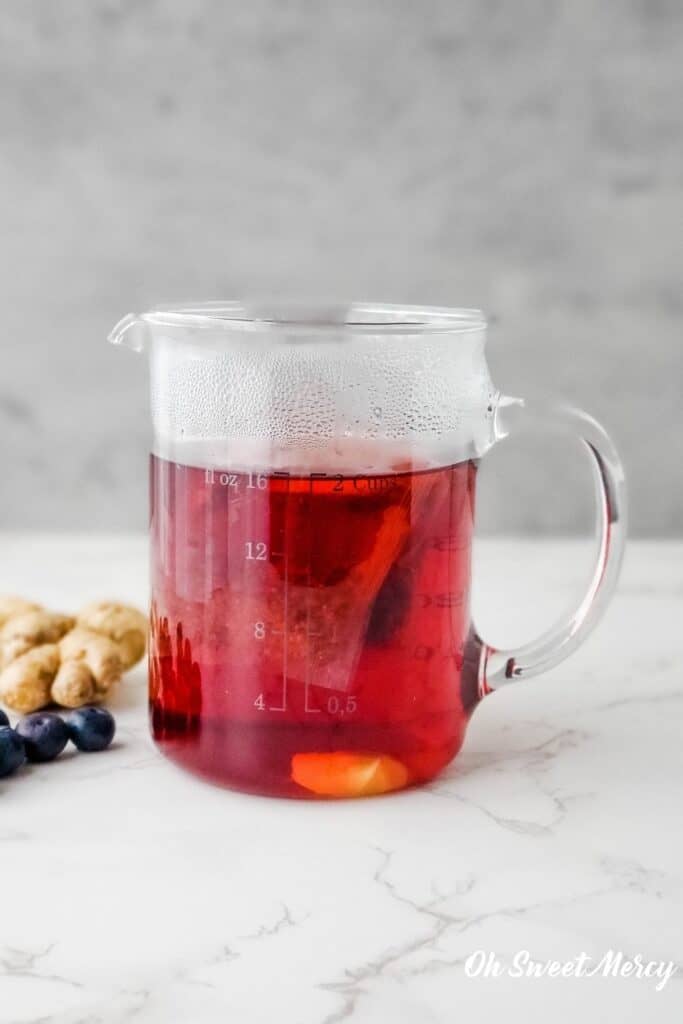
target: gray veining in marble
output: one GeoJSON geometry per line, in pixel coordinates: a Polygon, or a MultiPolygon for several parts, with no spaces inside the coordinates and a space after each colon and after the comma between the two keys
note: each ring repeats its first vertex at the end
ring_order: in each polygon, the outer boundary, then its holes
{"type": "MultiPolygon", "coordinates": [[[[555,390],[597,414],[615,434],[630,472],[634,531],[674,535],[683,529],[683,479],[672,449],[683,428],[680,273],[683,265],[681,123],[683,8],[677,0],[626,0],[622,3],[461,0],[344,1],[78,0],[64,4],[4,0],[0,17],[0,288],[2,371],[0,375],[0,526],[141,528],[146,515],[146,399],[142,366],[103,345],[108,328],[124,313],[166,299],[272,292],[479,305],[495,318],[489,353],[496,382],[513,395],[555,390]]],[[[479,509],[483,527],[522,532],[583,529],[590,518],[585,471],[570,451],[560,474],[539,445],[521,444],[493,456],[479,509]]]]}

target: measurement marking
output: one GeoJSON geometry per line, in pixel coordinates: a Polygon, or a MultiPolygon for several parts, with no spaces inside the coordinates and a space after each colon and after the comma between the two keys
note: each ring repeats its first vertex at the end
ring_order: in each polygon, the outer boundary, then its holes
{"type": "Polygon", "coordinates": [[[281,553],[271,552],[271,557],[284,558],[284,589],[283,612],[283,630],[277,633],[283,636],[283,664],[282,703],[278,706],[270,707],[269,711],[283,712],[287,710],[288,668],[288,607],[289,603],[288,586],[288,573],[289,563],[286,531],[287,527],[287,512],[289,508],[289,475],[287,472],[287,479],[285,525],[285,551],[281,553]]]}
{"type": "Polygon", "coordinates": [[[288,590],[288,569],[289,559],[285,553],[284,562],[284,586],[285,590],[284,597],[283,621],[284,631],[283,662],[283,693],[282,704],[283,712],[286,708],[287,702],[288,670],[288,603],[289,599],[288,590]]]}
{"type": "Polygon", "coordinates": [[[311,574],[312,534],[312,523],[313,475],[309,475],[309,540],[307,566],[306,615],[306,655],[304,697],[304,713],[319,713],[321,709],[311,707],[309,703],[310,675],[310,640],[322,634],[311,632],[311,613],[310,600],[312,579],[311,574]]]}

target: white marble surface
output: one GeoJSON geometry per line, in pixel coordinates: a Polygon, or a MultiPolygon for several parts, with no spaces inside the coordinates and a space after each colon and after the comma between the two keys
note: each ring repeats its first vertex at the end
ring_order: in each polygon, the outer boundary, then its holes
{"type": "MultiPolygon", "coordinates": [[[[683,544],[633,543],[619,593],[604,622],[580,653],[547,677],[489,696],[475,714],[464,749],[454,767],[431,788],[386,798],[333,804],[274,801],[212,788],[179,771],[156,754],[147,736],[143,669],[131,674],[118,699],[119,740],[108,754],[68,756],[0,782],[0,1020],[5,1024],[222,1024],[228,1022],[450,1024],[514,1018],[528,1022],[599,1020],[674,1022],[683,1014],[683,830],[681,820],[683,673],[683,544]],[[504,965],[521,949],[539,961],[573,959],[583,952],[598,959],[610,950],[682,964],[659,993],[654,979],[601,977],[531,979],[466,977],[464,962],[475,950],[493,951],[504,965]]],[[[0,540],[1,587],[69,607],[106,591],[142,603],[146,596],[146,548],[141,538],[3,536],[0,540]]],[[[519,639],[570,598],[588,558],[581,544],[482,542],[477,551],[477,609],[496,640],[519,639]]]]}

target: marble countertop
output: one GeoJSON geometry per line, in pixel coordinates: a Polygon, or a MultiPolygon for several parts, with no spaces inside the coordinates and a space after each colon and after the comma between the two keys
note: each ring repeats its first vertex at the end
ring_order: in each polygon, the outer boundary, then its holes
{"type": "MultiPolygon", "coordinates": [[[[144,668],[130,673],[117,699],[118,734],[115,748],[102,755],[69,755],[0,782],[0,1020],[5,1024],[206,1024],[280,1022],[295,1024],[448,1024],[509,1019],[559,1024],[576,1020],[677,1021],[683,1018],[683,571],[683,543],[631,543],[619,592],[604,621],[578,654],[544,678],[516,684],[487,698],[474,714],[464,749],[451,769],[430,788],[372,800],[337,803],[301,803],[243,796],[198,782],[158,756],[147,735],[144,668]],[[525,953],[537,963],[577,961],[594,968],[609,953],[680,965],[672,978],[603,975],[513,978],[514,958],[525,953]],[[475,974],[487,954],[497,957],[499,976],[475,974]]],[[[68,609],[105,594],[146,603],[146,549],[141,537],[0,536],[1,587],[68,609]]],[[[589,545],[576,542],[482,541],[477,545],[475,609],[481,631],[494,642],[523,641],[569,601],[587,570],[589,545]]]]}

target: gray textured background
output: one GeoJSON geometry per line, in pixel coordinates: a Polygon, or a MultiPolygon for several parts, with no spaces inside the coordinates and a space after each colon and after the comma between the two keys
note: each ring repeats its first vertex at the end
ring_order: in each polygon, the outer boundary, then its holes
{"type": "MultiPolygon", "coordinates": [[[[4,0],[0,9],[0,295],[2,351],[0,378],[0,527],[143,527],[146,515],[146,385],[141,361],[104,345],[105,334],[122,313],[162,300],[274,292],[483,306],[496,320],[488,349],[495,382],[510,393],[560,392],[598,414],[616,437],[629,470],[634,533],[671,535],[683,529],[681,458],[683,347],[681,343],[683,7],[679,0],[586,1],[409,0],[248,0],[130,0],[4,0]]],[[[493,451],[483,474],[480,508],[483,529],[572,532],[588,523],[587,472],[574,452],[562,446],[512,442],[493,451]]]]}

